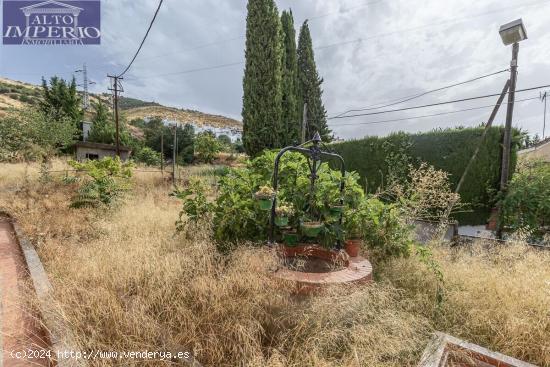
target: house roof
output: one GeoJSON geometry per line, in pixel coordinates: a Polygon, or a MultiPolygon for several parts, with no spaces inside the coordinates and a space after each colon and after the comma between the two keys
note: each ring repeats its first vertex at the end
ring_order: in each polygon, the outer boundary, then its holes
{"type": "Polygon", "coordinates": [[[37,4],[35,4],[20,8],[21,10],[25,10],[43,7],[46,5],[56,5],[63,8],[78,10],[83,10],[82,8],[71,5],[56,1],[52,0],[48,0],[37,4]]]}
{"type": "MultiPolygon", "coordinates": [[[[75,147],[89,148],[94,149],[108,150],[112,151],[116,151],[116,147],[115,145],[100,143],[90,142],[80,141],[75,144],[75,147]]],[[[120,151],[125,151],[130,152],[132,148],[121,146],[119,147],[120,151]]]]}

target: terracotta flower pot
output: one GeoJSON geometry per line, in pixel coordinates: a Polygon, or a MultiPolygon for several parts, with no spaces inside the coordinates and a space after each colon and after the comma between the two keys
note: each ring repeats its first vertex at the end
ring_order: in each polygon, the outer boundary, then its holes
{"type": "Polygon", "coordinates": [[[345,241],[344,246],[345,250],[351,258],[352,257],[357,257],[359,254],[360,249],[362,244],[362,240],[358,239],[350,239],[345,241]]]}

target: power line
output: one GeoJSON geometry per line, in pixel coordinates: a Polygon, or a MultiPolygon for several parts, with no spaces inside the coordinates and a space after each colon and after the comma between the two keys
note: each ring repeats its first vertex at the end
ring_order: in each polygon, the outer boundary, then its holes
{"type": "MultiPolygon", "coordinates": [[[[452,111],[430,114],[425,115],[394,119],[383,120],[367,122],[338,124],[337,126],[346,126],[365,125],[386,123],[417,119],[446,115],[463,112],[476,110],[494,107],[496,105],[493,104],[489,105],[463,109],[452,111]]],[[[528,98],[515,101],[516,102],[521,102],[528,101],[536,99],[539,99],[539,97],[531,97],[533,98],[528,98]]],[[[504,105],[509,103],[501,103],[504,105]]]]}
{"type": "MultiPolygon", "coordinates": [[[[186,48],[177,52],[172,52],[149,57],[145,58],[140,58],[141,61],[155,59],[167,56],[179,54],[182,52],[192,51],[205,48],[216,45],[238,40],[246,38],[244,34],[239,36],[220,40],[197,45],[189,48],[186,48]]],[[[331,12],[307,18],[310,21],[312,21],[335,14],[339,14],[346,13],[359,8],[363,8],[373,4],[378,3],[385,0],[375,0],[373,1],[369,1],[364,4],[338,11],[331,12]]]]}
{"type": "Polygon", "coordinates": [[[182,74],[186,74],[195,72],[211,70],[224,68],[244,64],[244,62],[235,62],[231,63],[223,64],[219,65],[215,65],[207,67],[198,68],[185,70],[182,71],[169,73],[153,75],[145,76],[141,76],[137,78],[126,78],[126,80],[138,80],[152,78],[167,76],[177,75],[182,74]]]}
{"type": "MultiPolygon", "coordinates": [[[[314,47],[315,50],[320,50],[337,46],[364,41],[388,36],[400,33],[407,32],[428,27],[434,27],[463,21],[467,21],[471,19],[509,10],[532,6],[542,3],[548,3],[550,0],[541,0],[518,6],[509,6],[500,9],[455,19],[449,19],[449,20],[437,23],[432,23],[410,28],[384,33],[354,40],[343,41],[323,46],[314,47]]],[[[189,69],[178,72],[140,77],[141,78],[149,78],[174,75],[185,74],[209,70],[229,67],[241,64],[244,64],[244,61],[239,63],[229,63],[211,66],[203,68],[189,69]]],[[[228,41],[227,39],[223,41],[210,43],[207,45],[212,45],[228,41]]],[[[195,48],[200,48],[203,46],[200,45],[195,48]]],[[[245,36],[236,38],[244,38],[245,36]]]]}
{"type": "Polygon", "coordinates": [[[157,8],[151,21],[144,37],[142,40],[140,45],[134,56],[129,64],[126,68],[122,73],[118,75],[118,77],[122,77],[130,68],[137,57],[143,46],[154,23],[157,16],[162,5],[164,0],[160,0],[157,8]]]}
{"type": "Polygon", "coordinates": [[[500,71],[480,76],[466,81],[453,84],[435,89],[427,91],[422,93],[404,97],[400,99],[390,101],[390,103],[380,106],[373,105],[358,109],[351,109],[341,113],[333,117],[339,117],[348,113],[352,112],[356,112],[372,110],[377,109],[384,108],[399,104],[415,99],[419,98],[428,94],[462,85],[495,75],[509,71],[509,69],[505,69],[500,71]]]}
{"type": "MultiPolygon", "coordinates": [[[[330,120],[347,118],[376,115],[404,111],[418,109],[456,103],[481,99],[498,96],[502,93],[498,93],[496,94],[491,94],[479,96],[460,99],[454,100],[423,105],[418,106],[414,106],[392,110],[388,110],[373,112],[358,114],[343,116],[326,118],[330,120]]],[[[545,88],[550,87],[550,83],[546,85],[516,90],[516,94],[517,93],[545,88]]]]}

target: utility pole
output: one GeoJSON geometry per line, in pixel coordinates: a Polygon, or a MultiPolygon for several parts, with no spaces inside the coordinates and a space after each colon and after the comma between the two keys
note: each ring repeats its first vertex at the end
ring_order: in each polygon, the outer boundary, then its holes
{"type": "Polygon", "coordinates": [[[89,109],[90,104],[89,99],[89,91],[88,86],[96,83],[92,81],[88,81],[87,68],[86,63],[84,63],[82,69],[74,71],[77,72],[82,72],[83,76],[83,83],[78,85],[83,87],[83,108],[85,111],[89,109]]]}
{"type": "MultiPolygon", "coordinates": [[[[164,133],[163,135],[164,130],[162,128],[161,130],[161,172],[163,177],[164,177],[163,173],[164,169],[164,133]]],[[[164,128],[164,125],[161,127],[164,128]]]]}
{"type": "Polygon", "coordinates": [[[112,86],[109,90],[113,91],[114,101],[115,126],[116,132],[116,155],[120,158],[120,139],[119,122],[118,103],[119,93],[124,91],[120,82],[123,78],[119,76],[115,76],[107,75],[112,81],[112,86]]]}
{"type": "Polygon", "coordinates": [[[508,184],[510,174],[509,170],[511,150],[512,130],[512,124],[514,107],[517,76],[518,57],[519,47],[519,42],[514,42],[512,49],[512,58],[510,72],[511,72],[509,93],[508,94],[508,100],[506,122],[504,135],[501,174],[500,188],[503,193],[506,189],[508,184]]]}
{"type": "Polygon", "coordinates": [[[86,63],[84,63],[83,66],[83,78],[84,98],[84,109],[87,110],[89,106],[89,100],[88,87],[88,83],[87,70],[86,63]]]}
{"type": "Polygon", "coordinates": [[[173,144],[173,161],[172,166],[173,164],[173,170],[172,175],[173,183],[175,186],[176,180],[176,168],[177,148],[177,124],[174,124],[173,129],[174,129],[173,144]]]}
{"type": "Polygon", "coordinates": [[[542,141],[543,140],[545,140],[545,133],[546,121],[547,103],[548,92],[546,91],[541,95],[541,99],[544,103],[543,125],[542,141]]]}
{"type": "Polygon", "coordinates": [[[301,140],[302,145],[306,140],[307,120],[307,103],[304,103],[303,110],[302,133],[301,140]]]}

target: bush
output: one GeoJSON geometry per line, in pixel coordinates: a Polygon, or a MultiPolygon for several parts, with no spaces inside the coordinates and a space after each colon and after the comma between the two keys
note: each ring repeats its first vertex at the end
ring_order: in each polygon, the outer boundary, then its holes
{"type": "Polygon", "coordinates": [[[408,256],[414,243],[412,239],[412,227],[406,223],[403,209],[399,206],[395,204],[385,204],[377,198],[369,198],[361,203],[360,209],[365,211],[366,217],[362,231],[362,235],[366,246],[369,250],[369,257],[375,262],[383,261],[390,258],[397,257],[408,256]]]}
{"type": "Polygon", "coordinates": [[[183,207],[180,212],[178,221],[176,223],[176,227],[177,231],[183,231],[187,229],[187,225],[190,221],[195,223],[204,224],[205,221],[211,218],[213,208],[213,204],[207,200],[208,191],[206,185],[199,179],[193,179],[187,188],[174,191],[171,195],[174,196],[182,201],[183,207]]]}
{"type": "Polygon", "coordinates": [[[148,147],[144,147],[140,149],[139,149],[135,155],[134,154],[135,161],[143,163],[149,166],[160,166],[161,162],[161,154],[148,147]]]}
{"type": "Polygon", "coordinates": [[[542,235],[544,227],[550,225],[550,164],[543,162],[537,161],[526,165],[519,170],[513,177],[509,184],[506,196],[502,202],[502,206],[503,224],[514,230],[524,230],[536,236],[542,235]]]}
{"type": "Polygon", "coordinates": [[[83,162],[69,161],[69,164],[76,169],[85,173],[89,177],[78,190],[77,194],[73,197],[70,205],[72,208],[97,207],[104,205],[110,205],[114,203],[116,199],[120,197],[122,193],[129,188],[129,181],[132,175],[132,164],[128,162],[122,163],[118,157],[115,158],[107,157],[100,160],[94,160],[83,162]]]}
{"type": "Polygon", "coordinates": [[[22,110],[10,111],[7,116],[0,120],[0,161],[35,160],[39,160],[43,158],[49,158],[63,149],[71,145],[76,138],[78,131],[71,120],[65,117],[56,119],[52,116],[32,108],[22,110]]]}
{"type": "Polygon", "coordinates": [[[219,140],[217,140],[213,133],[207,131],[197,134],[195,141],[195,152],[199,160],[205,163],[212,163],[222,149],[222,145],[219,140]]]}
{"type": "MultiPolygon", "coordinates": [[[[346,162],[348,169],[357,171],[361,176],[363,186],[372,193],[385,188],[394,181],[404,180],[408,172],[409,163],[418,167],[422,161],[438,170],[448,172],[452,190],[457,184],[476,147],[484,128],[478,128],[467,128],[436,130],[426,133],[410,134],[400,133],[381,138],[373,137],[331,145],[331,147],[342,155],[346,162]]],[[[474,207],[492,207],[496,201],[496,194],[499,188],[500,176],[501,146],[503,129],[499,127],[492,127],[488,132],[477,158],[464,182],[460,193],[462,202],[470,204],[474,207]]],[[[519,131],[514,131],[514,148],[512,152],[511,171],[513,172],[516,160],[516,150],[519,139],[519,131]]]]}

